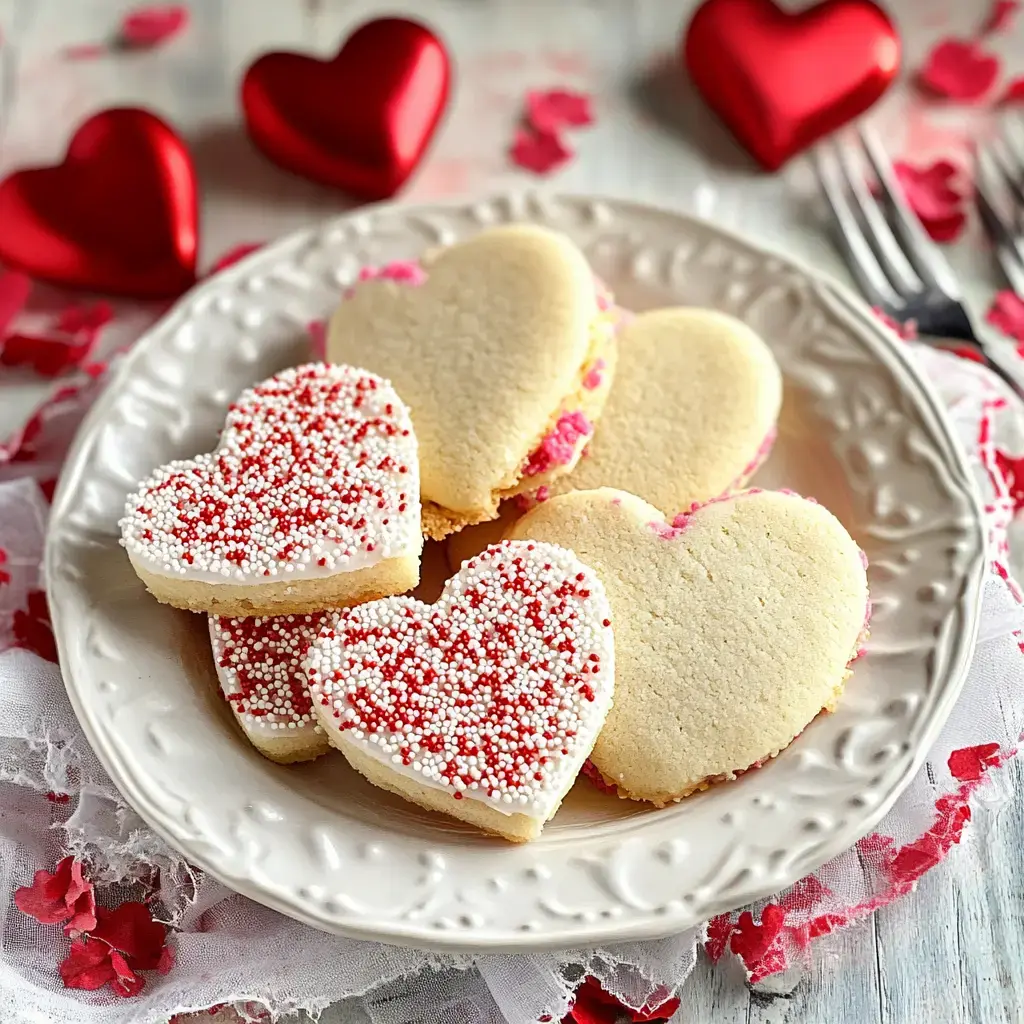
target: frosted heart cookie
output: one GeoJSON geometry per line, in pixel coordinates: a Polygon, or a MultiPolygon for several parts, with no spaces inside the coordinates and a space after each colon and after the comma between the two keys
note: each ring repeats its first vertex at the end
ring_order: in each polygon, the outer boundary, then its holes
{"type": "Polygon", "coordinates": [[[341,612],[310,647],[306,667],[315,711],[330,740],[370,782],[429,809],[440,811],[513,841],[533,840],[557,809],[589,753],[612,703],[614,662],[609,607],[599,580],[571,552],[549,544],[505,543],[491,547],[449,580],[439,601],[430,606],[405,597],[390,598],[341,612]]]}
{"type": "Polygon", "coordinates": [[[614,621],[616,652],[616,701],[590,758],[605,782],[625,796],[661,805],[681,798],[773,756],[787,746],[821,710],[835,707],[866,628],[867,582],[861,551],[836,518],[820,505],[788,493],[750,491],[699,506],[668,523],[653,506],[626,492],[603,489],[559,495],[532,510],[512,527],[511,537],[571,546],[604,582],[614,621]]]}
{"type": "Polygon", "coordinates": [[[591,435],[612,382],[615,362],[614,319],[607,293],[596,283],[584,256],[564,236],[536,227],[522,225],[490,229],[470,240],[424,256],[418,276],[407,268],[368,272],[350,291],[330,321],[327,350],[330,361],[362,365],[390,379],[411,408],[419,443],[424,533],[438,539],[467,525],[494,518],[501,497],[540,486],[571,469],[591,435]]]}
{"type": "Polygon", "coordinates": [[[122,542],[138,575],[156,599],[180,608],[236,616],[298,613],[342,606],[410,589],[417,583],[421,545],[416,441],[407,407],[385,380],[349,366],[308,365],[287,370],[243,393],[229,411],[217,451],[160,467],[129,496],[121,524],[122,542]]]}
{"type": "Polygon", "coordinates": [[[209,616],[209,623],[212,651],[222,691],[246,737],[266,758],[284,764],[314,759],[330,750],[330,744],[314,716],[303,669],[305,654],[329,613],[271,617],[235,618],[209,616]]]}
{"type": "Polygon", "coordinates": [[[615,383],[587,451],[573,471],[550,488],[555,492],[613,487],[639,495],[669,515],[695,501],[704,501],[744,485],[770,452],[782,398],[781,374],[768,346],[745,324],[724,314],[704,309],[668,308],[639,314],[620,330],[615,383]]]}

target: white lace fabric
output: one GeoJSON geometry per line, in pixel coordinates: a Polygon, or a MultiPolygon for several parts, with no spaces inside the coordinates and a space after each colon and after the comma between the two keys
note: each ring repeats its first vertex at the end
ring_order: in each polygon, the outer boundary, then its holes
{"type": "MultiPolygon", "coordinates": [[[[211,878],[193,870],[127,807],[85,741],[69,703],[56,665],[26,648],[25,617],[30,592],[37,590],[48,504],[34,480],[52,476],[81,408],[73,408],[48,427],[37,461],[11,464],[0,470],[0,569],[11,577],[0,587],[0,1016],[5,1020],[59,1024],[163,1023],[174,1015],[229,1003],[254,1020],[304,1010],[315,1014],[343,1000],[337,1019],[382,1024],[521,1024],[562,1019],[578,982],[588,973],[630,1007],[661,1003],[670,993],[681,995],[706,931],[699,929],[658,941],[523,955],[450,956],[353,940],[320,933],[230,891],[211,878]],[[59,927],[38,924],[13,907],[11,893],[69,852],[86,861],[102,896],[115,902],[131,893],[133,881],[157,868],[162,906],[174,927],[175,965],[165,977],[151,973],[142,992],[133,998],[64,988],[56,969],[69,944],[59,927]]],[[[754,979],[800,963],[835,930],[910,892],[921,872],[935,868],[977,824],[962,809],[982,797],[989,807],[1009,795],[1000,767],[1014,753],[1024,725],[1024,617],[1012,575],[1014,498],[1022,499],[1013,459],[1024,454],[1024,407],[986,371],[962,359],[915,346],[923,368],[937,386],[976,471],[985,502],[993,562],[985,590],[980,638],[962,696],[923,768],[873,835],[782,895],[709,923],[708,954],[737,953],[754,979]]]]}

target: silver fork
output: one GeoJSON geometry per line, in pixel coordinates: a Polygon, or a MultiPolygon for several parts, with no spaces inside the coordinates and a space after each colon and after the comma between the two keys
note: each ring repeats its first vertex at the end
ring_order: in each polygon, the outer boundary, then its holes
{"type": "Polygon", "coordinates": [[[1020,211],[1024,206],[1024,164],[1015,146],[1005,137],[993,144],[977,149],[975,156],[975,204],[982,223],[992,243],[997,262],[1011,288],[1020,296],[1024,296],[1024,243],[1021,238],[1019,225],[1020,211]],[[1000,210],[1007,198],[1011,209],[1017,209],[1016,220],[1003,214],[1000,210]]]}
{"type": "MultiPolygon", "coordinates": [[[[921,341],[939,345],[954,343],[972,349],[988,367],[1024,399],[1024,387],[994,359],[993,347],[963,303],[962,291],[950,265],[907,204],[888,157],[876,136],[866,128],[858,132],[862,150],[878,184],[879,199],[874,196],[852,149],[829,140],[819,145],[814,152],[817,175],[834,218],[837,240],[845,260],[868,301],[902,324],[914,320],[921,341]]],[[[1024,261],[1020,273],[1024,279],[1024,261]]]]}

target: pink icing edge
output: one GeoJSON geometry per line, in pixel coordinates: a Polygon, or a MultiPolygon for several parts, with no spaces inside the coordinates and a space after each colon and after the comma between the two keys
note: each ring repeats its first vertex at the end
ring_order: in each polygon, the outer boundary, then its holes
{"type": "Polygon", "coordinates": [[[763,439],[754,456],[730,486],[730,490],[741,487],[743,483],[755,474],[765,462],[771,453],[778,436],[777,425],[773,424],[763,439]]]}
{"type": "Polygon", "coordinates": [[[591,364],[583,378],[582,383],[583,387],[588,390],[594,390],[600,387],[603,381],[604,377],[602,372],[607,365],[604,359],[599,358],[591,364]]]}
{"type": "Polygon", "coordinates": [[[571,463],[576,454],[577,445],[581,439],[590,437],[594,428],[593,423],[578,409],[560,415],[553,429],[543,437],[539,445],[528,458],[522,472],[523,477],[535,476],[553,468],[571,463]]]}
{"type": "Polygon", "coordinates": [[[428,275],[418,260],[401,260],[385,264],[379,267],[367,266],[360,269],[356,284],[345,290],[344,298],[351,298],[354,294],[358,284],[375,280],[389,280],[412,287],[418,287],[426,282],[428,275]]]}

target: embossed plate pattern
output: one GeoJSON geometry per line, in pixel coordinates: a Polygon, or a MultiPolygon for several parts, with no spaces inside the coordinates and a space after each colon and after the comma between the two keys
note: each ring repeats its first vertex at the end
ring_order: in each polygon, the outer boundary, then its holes
{"type": "Polygon", "coordinates": [[[971,475],[930,389],[857,299],[796,266],[702,222],[645,206],[585,198],[525,196],[451,206],[379,206],[283,239],[191,291],[134,349],[83,426],[63,475],[51,522],[47,561],[53,617],[67,688],[90,742],[126,798],[175,848],[235,889],[319,928],[385,941],[470,950],[573,946],[664,935],[779,889],[847,848],[880,818],[918,767],[957,696],[973,645],[984,566],[984,548],[971,475]],[[625,306],[640,309],[668,303],[712,306],[745,319],[768,340],[786,375],[786,398],[778,445],[757,482],[813,494],[841,518],[869,555],[874,611],[871,642],[836,713],[816,720],[796,743],[768,766],[668,809],[648,810],[578,784],[539,842],[518,848],[485,837],[371,788],[334,755],[301,767],[282,768],[263,760],[242,738],[217,692],[204,621],[150,600],[117,543],[116,525],[128,489],[157,464],[212,447],[228,402],[245,386],[309,355],[306,324],[327,314],[361,265],[414,256],[427,247],[454,242],[490,224],[529,219],[565,231],[578,242],[625,306]]]}

